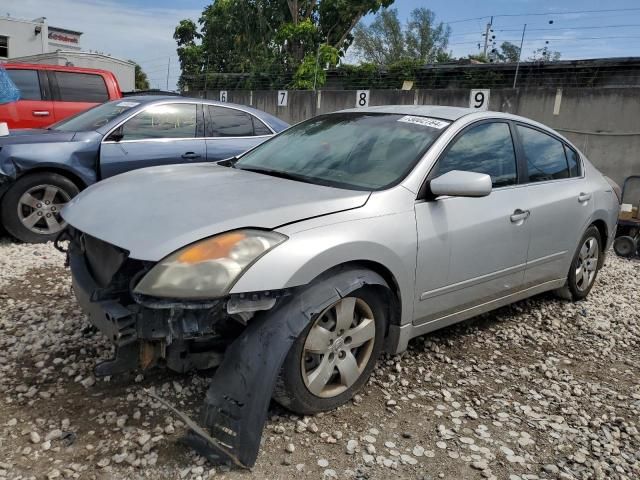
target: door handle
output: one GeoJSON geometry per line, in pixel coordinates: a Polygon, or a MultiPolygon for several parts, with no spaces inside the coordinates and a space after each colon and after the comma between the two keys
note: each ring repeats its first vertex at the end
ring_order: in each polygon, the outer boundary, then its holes
{"type": "Polygon", "coordinates": [[[587,202],[587,201],[591,199],[591,193],[589,193],[581,192],[578,197],[578,201],[581,203],[587,202]]]}
{"type": "Polygon", "coordinates": [[[187,152],[182,155],[183,160],[184,159],[196,159],[201,157],[202,156],[194,152],[187,152]]]}
{"type": "Polygon", "coordinates": [[[32,115],[36,117],[45,117],[50,115],[50,113],[49,111],[41,110],[34,110],[33,112],[32,110],[32,115]]]}
{"type": "Polygon", "coordinates": [[[516,209],[510,217],[512,223],[517,223],[525,220],[529,217],[530,213],[530,211],[526,210],[516,209]]]}

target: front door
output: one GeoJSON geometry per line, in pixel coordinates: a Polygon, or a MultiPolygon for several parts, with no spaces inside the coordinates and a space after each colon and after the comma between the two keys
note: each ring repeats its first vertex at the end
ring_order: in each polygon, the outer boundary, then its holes
{"type": "Polygon", "coordinates": [[[442,155],[428,177],[433,178],[453,170],[471,171],[490,174],[494,188],[490,195],[479,198],[445,197],[418,202],[415,208],[418,242],[415,303],[415,323],[422,324],[437,320],[480,304],[508,295],[522,288],[530,233],[524,203],[526,199],[525,189],[518,185],[518,170],[510,123],[502,121],[485,121],[471,126],[461,132],[442,155]]]}
{"type": "Polygon", "coordinates": [[[105,178],[134,169],[152,166],[206,161],[206,148],[205,141],[200,134],[199,121],[198,117],[200,110],[195,103],[171,103],[165,104],[153,105],[138,113],[106,137],[101,146],[100,157],[100,170],[101,178],[105,178]]]}

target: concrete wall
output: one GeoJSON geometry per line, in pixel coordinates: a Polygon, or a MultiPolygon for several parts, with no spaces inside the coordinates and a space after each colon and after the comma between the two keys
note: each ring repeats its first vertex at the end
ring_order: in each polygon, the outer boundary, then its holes
{"type": "MultiPolygon", "coordinates": [[[[573,142],[601,171],[621,184],[625,177],[633,174],[640,175],[640,87],[623,87],[619,88],[565,88],[493,89],[490,93],[489,110],[513,113],[539,121],[559,131],[573,142]]],[[[251,106],[269,112],[290,123],[296,123],[316,115],[356,106],[356,91],[288,91],[288,105],[284,107],[277,106],[278,91],[238,91],[228,90],[227,101],[251,106]]],[[[469,89],[404,90],[371,90],[369,105],[412,104],[431,104],[469,107],[469,89]]],[[[206,97],[212,99],[220,99],[219,91],[208,91],[206,97]]],[[[204,96],[203,92],[191,92],[195,96],[204,96]]]]}

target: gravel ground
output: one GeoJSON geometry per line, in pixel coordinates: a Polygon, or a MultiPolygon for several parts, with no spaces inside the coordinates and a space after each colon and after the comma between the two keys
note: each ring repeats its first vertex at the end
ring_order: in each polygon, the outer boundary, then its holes
{"type": "Polygon", "coordinates": [[[185,426],[145,393],[148,388],[186,412],[196,413],[207,384],[207,374],[179,375],[161,371],[115,378],[95,379],[91,371],[97,360],[110,357],[110,348],[100,334],[92,332],[74,301],[62,256],[49,245],[22,245],[0,239],[0,479],[109,478],[243,479],[254,478],[468,479],[497,478],[509,480],[547,478],[586,479],[639,479],[640,471],[640,262],[609,257],[588,301],[573,304],[546,294],[413,341],[405,355],[382,358],[369,385],[351,403],[327,414],[306,418],[294,416],[274,405],[263,436],[264,444],[253,472],[214,468],[179,442],[185,426]]]}

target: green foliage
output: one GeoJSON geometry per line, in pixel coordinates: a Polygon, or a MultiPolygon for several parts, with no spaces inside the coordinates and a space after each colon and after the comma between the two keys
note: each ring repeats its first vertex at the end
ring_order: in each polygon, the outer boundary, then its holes
{"type": "Polygon", "coordinates": [[[424,64],[450,60],[450,56],[447,52],[447,48],[450,34],[450,27],[441,23],[435,24],[435,15],[431,10],[424,8],[416,8],[411,12],[409,21],[403,26],[398,17],[397,9],[386,9],[381,11],[370,25],[359,24],[354,30],[354,46],[358,54],[364,61],[380,65],[390,65],[395,62],[407,60],[417,61],[424,64]]]}
{"type": "Polygon", "coordinates": [[[313,89],[319,85],[323,85],[326,81],[326,68],[333,68],[337,65],[339,58],[339,52],[337,48],[324,44],[319,47],[318,55],[308,54],[304,57],[302,62],[298,67],[291,84],[289,88],[296,89],[313,89]]]}
{"type": "Polygon", "coordinates": [[[510,42],[506,41],[501,44],[499,50],[495,51],[496,59],[500,62],[507,62],[514,63],[518,61],[520,54],[520,47],[510,42]]]}
{"type": "Polygon", "coordinates": [[[131,61],[135,66],[135,90],[148,90],[150,87],[148,79],[146,73],[142,69],[140,65],[132,61],[131,61]]]}
{"type": "Polygon", "coordinates": [[[284,77],[288,77],[292,85],[308,88],[310,78],[315,78],[318,86],[322,85],[326,75],[315,68],[317,53],[320,49],[324,64],[335,65],[334,55],[342,56],[352,41],[351,31],[364,15],[375,12],[393,3],[393,0],[216,0],[206,7],[198,21],[199,27],[191,20],[181,20],[175,31],[174,36],[183,73],[178,83],[182,87],[188,86],[192,90],[212,88],[220,82],[240,83],[249,88],[257,81],[263,82],[269,78],[278,83],[284,77]]]}
{"type": "Polygon", "coordinates": [[[532,56],[528,59],[531,61],[552,62],[560,60],[561,54],[560,52],[550,50],[548,46],[545,46],[534,51],[532,56]]]}

